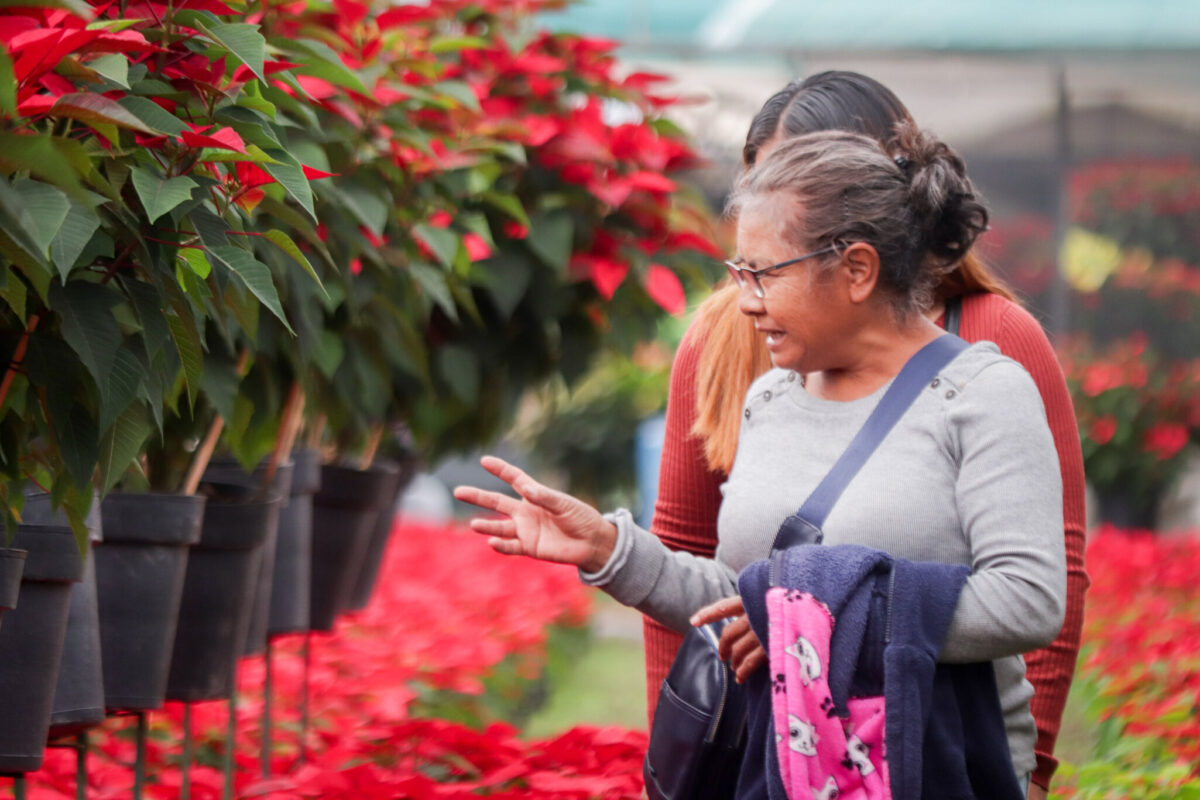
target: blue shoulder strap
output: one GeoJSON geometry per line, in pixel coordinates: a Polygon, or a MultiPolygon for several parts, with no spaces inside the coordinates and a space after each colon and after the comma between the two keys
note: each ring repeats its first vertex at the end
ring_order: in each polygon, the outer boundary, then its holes
{"type": "Polygon", "coordinates": [[[970,345],[957,336],[945,334],[930,342],[910,358],[862,427],[829,472],[797,512],[786,519],[779,529],[772,550],[782,549],[796,544],[820,542],[821,529],[828,515],[848,484],[921,392],[941,370],[970,345]]]}

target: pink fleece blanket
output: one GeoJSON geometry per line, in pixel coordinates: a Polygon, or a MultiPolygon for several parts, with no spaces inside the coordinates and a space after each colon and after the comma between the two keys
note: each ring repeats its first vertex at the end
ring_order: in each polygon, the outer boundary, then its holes
{"type": "Polygon", "coordinates": [[[891,799],[884,748],[885,703],[882,696],[848,699],[849,718],[844,719],[835,714],[826,672],[835,620],[826,606],[810,594],[776,587],[766,593],[769,627],[768,655],[772,677],[772,698],[777,750],[783,784],[790,800],[886,800],[891,799]]]}

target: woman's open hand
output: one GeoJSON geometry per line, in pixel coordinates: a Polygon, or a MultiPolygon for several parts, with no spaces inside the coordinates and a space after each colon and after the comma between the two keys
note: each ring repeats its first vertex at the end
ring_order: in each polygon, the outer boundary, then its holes
{"type": "Polygon", "coordinates": [[[723,629],[719,643],[718,652],[720,658],[728,662],[736,677],[737,683],[744,683],[749,676],[767,662],[766,653],[748,621],[741,596],[731,596],[717,601],[700,609],[689,619],[692,625],[697,626],[727,618],[733,618],[723,629]]]}
{"type": "Polygon", "coordinates": [[[488,472],[505,481],[520,495],[520,499],[470,486],[457,486],[453,493],[457,499],[500,513],[508,519],[474,518],[469,523],[473,531],[489,536],[488,544],[498,552],[509,555],[525,555],[543,560],[575,565],[587,572],[598,572],[608,561],[613,551],[617,535],[615,526],[604,519],[596,509],[573,497],[540,484],[520,469],[495,456],[484,456],[480,463],[488,472]]]}

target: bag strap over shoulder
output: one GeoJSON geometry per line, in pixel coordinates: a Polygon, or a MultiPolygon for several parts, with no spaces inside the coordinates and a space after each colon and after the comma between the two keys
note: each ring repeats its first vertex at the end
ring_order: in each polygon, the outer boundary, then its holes
{"type": "Polygon", "coordinates": [[[945,300],[944,323],[944,327],[947,332],[958,337],[961,322],[963,299],[961,294],[945,300]]]}
{"type": "Polygon", "coordinates": [[[921,392],[944,367],[970,345],[955,335],[942,335],[925,346],[910,358],[862,427],[835,464],[797,512],[786,519],[778,531],[772,550],[783,549],[796,544],[819,542],[819,532],[832,508],[850,482],[921,392]]]}

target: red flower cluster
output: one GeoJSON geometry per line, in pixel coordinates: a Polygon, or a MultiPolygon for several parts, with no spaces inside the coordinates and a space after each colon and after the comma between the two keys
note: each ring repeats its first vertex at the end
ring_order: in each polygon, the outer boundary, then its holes
{"type": "Polygon", "coordinates": [[[1094,535],[1088,547],[1087,562],[1091,579],[1084,633],[1085,645],[1082,669],[1098,678],[1103,696],[1111,703],[1105,714],[1122,720],[1128,732],[1162,739],[1172,752],[1195,767],[1200,778],[1200,636],[1200,597],[1195,590],[1196,575],[1200,572],[1200,539],[1196,535],[1161,538],[1146,532],[1124,532],[1106,526],[1094,535]]]}
{"type": "MultiPolygon", "coordinates": [[[[274,667],[275,744],[272,760],[277,777],[265,781],[258,777],[264,659],[248,659],[241,665],[236,762],[238,796],[280,798],[539,798],[636,798],[642,793],[640,766],[647,740],[644,731],[579,728],[547,741],[522,741],[513,727],[497,722],[478,729],[445,720],[414,717],[414,700],[434,689],[475,695],[483,691],[486,678],[502,661],[513,658],[530,678],[539,672],[548,626],[583,623],[590,610],[590,598],[571,568],[498,556],[470,531],[409,523],[396,526],[374,597],[366,611],[342,621],[331,635],[313,639],[309,762],[298,764],[299,695],[302,677],[298,636],[277,640],[274,667]]],[[[94,798],[127,797],[132,781],[133,743],[127,722],[111,719],[93,739],[89,795],[94,798]]],[[[176,798],[182,777],[176,762],[182,750],[182,705],[172,704],[152,717],[148,798],[176,798]]],[[[224,748],[225,702],[194,705],[192,723],[200,762],[191,770],[192,796],[200,800],[219,797],[222,784],[218,758],[224,748]]],[[[31,776],[30,800],[57,800],[74,796],[73,753],[49,750],[44,770],[31,776]]]]}

